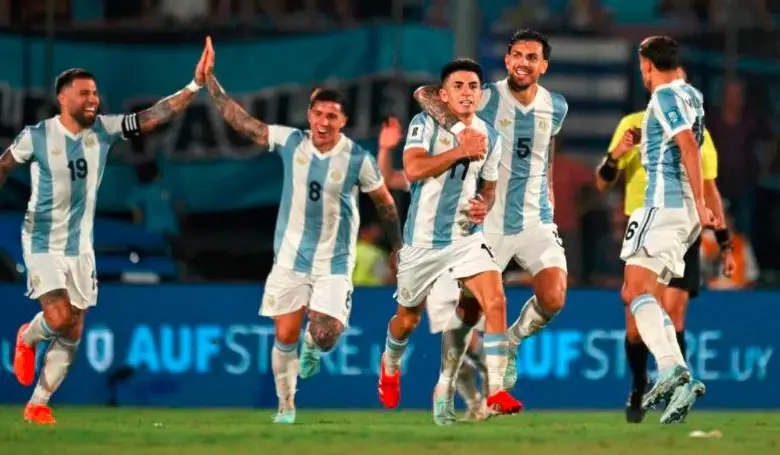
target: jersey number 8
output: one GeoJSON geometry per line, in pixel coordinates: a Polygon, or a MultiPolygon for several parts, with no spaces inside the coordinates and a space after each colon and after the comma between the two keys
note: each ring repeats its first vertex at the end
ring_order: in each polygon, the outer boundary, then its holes
{"type": "Polygon", "coordinates": [[[319,201],[321,197],[322,186],[319,182],[315,181],[311,181],[309,184],[309,193],[308,193],[310,201],[319,201]]]}
{"type": "Polygon", "coordinates": [[[88,174],[88,165],[86,159],[81,158],[74,160],[69,160],[68,165],[70,172],[71,181],[74,181],[78,179],[84,179],[88,174]]]}

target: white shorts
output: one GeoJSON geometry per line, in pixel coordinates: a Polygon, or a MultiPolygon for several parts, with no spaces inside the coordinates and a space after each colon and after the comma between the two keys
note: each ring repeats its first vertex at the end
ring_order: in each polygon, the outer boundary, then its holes
{"type": "Polygon", "coordinates": [[[512,257],[524,269],[533,276],[543,269],[557,267],[567,273],[567,264],[562,241],[559,235],[555,224],[541,224],[513,235],[493,234],[486,234],[487,239],[495,253],[497,265],[504,271],[512,257]]]}
{"type": "Polygon", "coordinates": [[[87,253],[77,256],[67,256],[44,253],[24,254],[24,259],[27,272],[28,298],[37,299],[48,292],[59,289],[66,289],[71,305],[83,310],[96,305],[98,293],[97,286],[97,279],[94,253],[87,253]]]}
{"type": "Polygon", "coordinates": [[[654,208],[641,208],[634,211],[629,218],[620,257],[628,265],[636,265],[650,270],[658,274],[660,283],[667,284],[672,278],[684,276],[685,268],[684,256],[689,247],[696,239],[701,231],[701,226],[694,208],[654,208]]]}
{"type": "Polygon", "coordinates": [[[477,233],[465,238],[459,239],[444,248],[437,249],[421,248],[405,245],[399,252],[397,281],[398,289],[396,296],[398,303],[407,308],[418,307],[422,301],[427,298],[435,281],[441,276],[445,276],[448,271],[453,279],[467,278],[488,271],[500,271],[493,257],[493,253],[490,249],[482,233],[477,233]]]}
{"type": "MultiPolygon", "coordinates": [[[[430,332],[434,334],[459,328],[461,324],[460,320],[456,316],[456,309],[460,295],[460,284],[448,273],[443,274],[435,281],[427,298],[426,305],[430,328],[430,332]]],[[[485,320],[483,315],[475,328],[483,332],[485,320]]]]}
{"type": "Polygon", "coordinates": [[[288,269],[274,264],[265,284],[264,294],[259,313],[262,316],[273,317],[295,312],[304,307],[335,318],[347,327],[352,305],[352,295],[353,287],[350,277],[343,275],[333,275],[313,276],[288,269]]]}

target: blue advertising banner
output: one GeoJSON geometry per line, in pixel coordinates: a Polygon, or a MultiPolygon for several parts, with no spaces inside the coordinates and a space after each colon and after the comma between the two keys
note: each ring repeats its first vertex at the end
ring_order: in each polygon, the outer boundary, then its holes
{"type": "MultiPolygon", "coordinates": [[[[79,357],[54,401],[61,404],[105,404],[114,398],[119,405],[158,406],[233,406],[274,407],[276,399],[269,354],[274,340],[272,321],[256,316],[263,288],[250,285],[172,285],[150,286],[103,285],[99,305],[90,311],[79,357]]],[[[565,310],[545,331],[521,345],[518,361],[520,376],[515,392],[530,409],[621,408],[628,392],[629,378],[623,351],[623,309],[617,291],[572,290],[565,310]]],[[[780,342],[774,323],[780,318],[780,292],[706,293],[690,305],[687,358],[695,375],[707,384],[708,394],[696,407],[727,409],[780,409],[780,395],[776,390],[780,367],[774,352],[780,342]]],[[[324,358],[320,375],[298,383],[297,404],[302,408],[377,408],[376,383],[379,358],[384,346],[386,325],[395,310],[391,289],[356,289],[351,325],[335,349],[324,358]]],[[[404,362],[401,408],[428,408],[439,365],[439,339],[428,332],[427,322],[423,322],[411,339],[404,362]]],[[[4,311],[0,326],[0,403],[23,403],[32,391],[19,385],[12,373],[13,343],[17,326],[37,312],[37,304],[24,298],[22,286],[0,286],[4,311]]],[[[517,315],[530,290],[508,289],[509,315],[517,315]]]]}
{"type": "MultiPolygon", "coordinates": [[[[311,88],[320,85],[334,85],[344,91],[351,106],[347,134],[373,148],[380,125],[387,116],[396,115],[405,123],[416,110],[411,93],[417,86],[437,79],[441,66],[452,58],[453,40],[451,32],[410,25],[356,28],[332,33],[246,42],[215,42],[217,73],[223,86],[253,115],[268,122],[306,128],[306,109],[311,88]]],[[[281,161],[240,137],[221,120],[205,92],[189,109],[160,132],[146,139],[142,150],[134,149],[126,142],[114,148],[99,194],[98,209],[104,211],[127,211],[127,193],[137,181],[132,164],[156,158],[162,163],[164,179],[172,194],[181,199],[190,211],[208,212],[277,204],[281,189],[281,161]]],[[[192,78],[202,47],[191,45],[170,46],[130,45],[56,41],[52,49],[52,66],[55,74],[70,67],[84,67],[97,77],[104,112],[114,113],[138,110],[184,87],[192,78]]],[[[27,124],[33,124],[54,113],[54,104],[50,94],[53,81],[45,79],[46,47],[42,39],[0,35],[0,82],[0,138],[7,143],[27,124]]],[[[29,182],[28,170],[22,167],[14,176],[29,182]]]]}

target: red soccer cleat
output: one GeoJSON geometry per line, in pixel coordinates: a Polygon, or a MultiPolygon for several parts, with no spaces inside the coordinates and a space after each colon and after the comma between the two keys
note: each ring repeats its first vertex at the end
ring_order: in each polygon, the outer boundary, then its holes
{"type": "Polygon", "coordinates": [[[46,405],[35,405],[28,403],[23,412],[24,420],[30,423],[49,425],[55,424],[56,420],[53,415],[50,407],[46,405]]]}
{"type": "Polygon", "coordinates": [[[27,345],[23,340],[22,335],[30,324],[23,324],[18,331],[15,348],[14,361],[14,371],[17,378],[20,383],[25,386],[29,386],[34,382],[35,372],[36,349],[27,345]]]}
{"type": "Polygon", "coordinates": [[[400,369],[393,375],[388,375],[385,370],[384,357],[380,362],[380,374],[378,386],[378,394],[380,402],[387,408],[392,409],[396,408],[400,400],[400,378],[401,374],[400,369]]]}
{"type": "Polygon", "coordinates": [[[487,405],[488,409],[492,410],[498,414],[505,415],[514,414],[520,412],[523,408],[523,404],[506,391],[502,390],[490,396],[487,400],[487,405]]]}

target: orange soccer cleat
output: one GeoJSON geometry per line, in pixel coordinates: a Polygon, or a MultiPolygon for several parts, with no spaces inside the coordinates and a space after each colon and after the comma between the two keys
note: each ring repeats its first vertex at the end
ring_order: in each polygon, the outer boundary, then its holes
{"type": "Polygon", "coordinates": [[[23,414],[25,422],[46,425],[51,425],[56,423],[56,419],[54,417],[51,408],[46,405],[35,405],[28,403],[25,408],[23,414]]]}
{"type": "Polygon", "coordinates": [[[36,350],[34,346],[29,346],[24,342],[22,335],[30,324],[23,324],[18,330],[15,348],[14,361],[13,365],[15,374],[19,382],[25,386],[29,386],[33,383],[35,375],[36,350]]]}
{"type": "Polygon", "coordinates": [[[523,409],[523,404],[506,391],[502,390],[490,396],[487,400],[487,407],[496,413],[502,415],[514,414],[519,412],[523,409]]]}
{"type": "Polygon", "coordinates": [[[379,399],[386,408],[392,409],[397,407],[400,400],[400,378],[401,374],[400,369],[393,375],[388,375],[385,370],[384,357],[380,362],[380,376],[378,386],[378,391],[379,399]]]}

